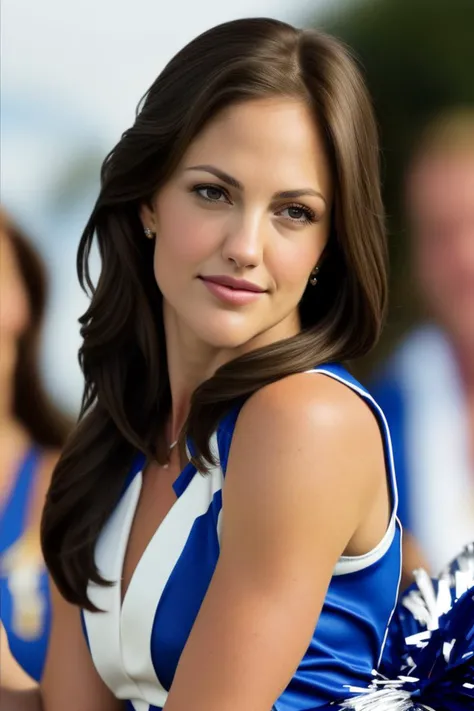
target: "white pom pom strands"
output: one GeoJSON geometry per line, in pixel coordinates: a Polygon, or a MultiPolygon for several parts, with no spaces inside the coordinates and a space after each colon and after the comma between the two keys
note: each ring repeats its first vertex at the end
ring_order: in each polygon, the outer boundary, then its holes
{"type": "Polygon", "coordinates": [[[371,692],[367,692],[363,695],[359,696],[352,700],[347,702],[344,706],[340,707],[341,711],[436,711],[425,705],[414,704],[409,692],[395,689],[384,689],[371,692]]]}
{"type": "Polygon", "coordinates": [[[394,634],[397,641],[398,631],[405,629],[408,633],[404,635],[404,648],[399,650],[398,674],[392,661],[388,661],[388,668],[395,678],[389,679],[374,671],[374,680],[368,688],[348,687],[353,696],[335,706],[342,711],[434,711],[439,708],[437,702],[442,700],[445,711],[465,711],[474,709],[474,544],[469,544],[461,553],[442,573],[437,580],[432,580],[426,572],[421,570],[415,572],[416,585],[404,595],[399,603],[397,623],[394,634]],[[406,613],[417,623],[413,625],[406,613]],[[424,704],[423,699],[436,707],[424,704]],[[416,634],[409,633],[418,627],[416,634]]]}
{"type": "MultiPolygon", "coordinates": [[[[342,711],[436,711],[425,705],[414,703],[410,690],[400,688],[411,683],[416,684],[419,680],[413,677],[400,677],[396,680],[390,680],[379,677],[373,681],[369,688],[365,689],[356,687],[349,687],[350,692],[359,695],[351,699],[346,700],[343,704],[337,707],[342,711]]],[[[377,675],[375,671],[373,675],[377,675]]]]}

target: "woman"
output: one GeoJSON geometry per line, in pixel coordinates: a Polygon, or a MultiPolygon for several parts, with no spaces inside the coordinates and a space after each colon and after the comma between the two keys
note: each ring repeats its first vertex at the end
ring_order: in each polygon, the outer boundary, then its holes
{"type": "Polygon", "coordinates": [[[401,566],[397,498],[388,429],[379,407],[338,362],[364,355],[378,339],[386,301],[386,254],[375,123],[362,78],[346,50],[330,37],[271,20],[255,19],[230,22],[208,31],[185,47],[168,65],[150,89],[135,122],[104,162],[100,195],[80,243],[78,262],[83,281],[92,288],[92,302],[82,321],[81,361],[86,380],[82,417],[55,470],[42,524],[43,551],[55,585],[53,626],[41,694],[4,694],[6,708],[82,711],[156,711],[253,711],[317,709],[349,694],[348,686],[367,686],[378,663],[397,596],[401,566]],[[96,234],[103,266],[94,288],[86,264],[96,234]]]}
{"type": "Polygon", "coordinates": [[[0,531],[0,621],[3,628],[1,646],[1,680],[16,686],[31,685],[40,678],[45,658],[50,619],[47,579],[40,544],[40,520],[45,496],[60,449],[65,440],[67,428],[65,419],[47,399],[40,379],[38,348],[46,297],[46,277],[39,256],[2,210],[0,216],[0,531]],[[11,652],[7,648],[7,637],[11,652]]]}

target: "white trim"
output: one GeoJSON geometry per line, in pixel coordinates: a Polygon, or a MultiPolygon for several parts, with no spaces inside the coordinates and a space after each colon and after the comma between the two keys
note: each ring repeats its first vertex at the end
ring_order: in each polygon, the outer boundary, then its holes
{"type": "Polygon", "coordinates": [[[132,706],[134,711],[149,711],[150,707],[150,706],[146,701],[140,700],[134,700],[129,702],[132,706]]]}
{"type": "MultiPolygon", "coordinates": [[[[391,613],[388,619],[383,639],[377,664],[377,670],[381,663],[382,658],[385,646],[387,639],[390,626],[392,619],[397,607],[401,581],[402,575],[402,566],[400,565],[399,575],[397,587],[394,602],[391,613]]],[[[396,523],[400,530],[400,545],[399,543],[400,560],[402,560],[403,529],[400,520],[396,516],[396,523]]]]}
{"type": "Polygon", "coordinates": [[[222,521],[223,507],[222,505],[218,515],[217,524],[217,535],[219,543],[219,545],[221,541],[222,527],[222,521]]]}
{"type": "Polygon", "coordinates": [[[95,560],[99,571],[104,578],[115,583],[111,588],[89,583],[87,592],[91,602],[104,612],[94,613],[84,610],[83,614],[93,661],[100,675],[108,687],[120,698],[134,698],[137,691],[135,684],[126,674],[122,663],[119,621],[121,600],[121,579],[123,562],[130,532],[141,488],[141,473],[138,473],[129,486],[103,530],[96,545],[95,560]]]}
{"type": "Polygon", "coordinates": [[[387,530],[384,536],[377,546],[370,551],[359,556],[341,556],[337,562],[333,572],[333,576],[339,576],[354,573],[368,568],[383,558],[388,551],[394,539],[396,531],[396,519],[391,519],[387,530]]]}
{"type": "Polygon", "coordinates": [[[342,383],[354,391],[364,400],[370,402],[378,414],[384,430],[384,450],[388,458],[388,474],[391,487],[392,511],[387,529],[381,541],[370,551],[360,556],[341,556],[336,564],[333,574],[335,576],[345,575],[364,570],[380,560],[388,551],[395,537],[398,503],[398,492],[395,473],[393,450],[388,424],[382,409],[371,395],[361,387],[323,367],[307,370],[306,373],[321,373],[342,383]]]}

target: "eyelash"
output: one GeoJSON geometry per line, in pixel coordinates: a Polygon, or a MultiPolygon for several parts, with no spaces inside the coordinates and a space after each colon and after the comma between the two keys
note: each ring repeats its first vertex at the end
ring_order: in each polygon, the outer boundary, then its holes
{"type": "MultiPolygon", "coordinates": [[[[308,207],[299,203],[291,203],[282,208],[280,212],[284,210],[295,209],[302,211],[304,215],[304,219],[300,220],[289,218],[283,218],[289,220],[290,222],[298,224],[313,224],[317,222],[318,218],[315,212],[308,207]]],[[[217,190],[230,201],[230,199],[226,191],[221,186],[210,184],[201,184],[193,187],[191,191],[203,200],[209,203],[218,203],[222,200],[214,200],[203,195],[200,191],[203,191],[207,189],[217,190]]]]}

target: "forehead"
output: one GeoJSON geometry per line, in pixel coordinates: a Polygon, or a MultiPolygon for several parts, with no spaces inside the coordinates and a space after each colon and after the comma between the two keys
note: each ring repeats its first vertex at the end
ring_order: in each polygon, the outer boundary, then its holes
{"type": "Polygon", "coordinates": [[[322,134],[315,118],[305,104],[294,99],[271,98],[248,101],[228,107],[212,120],[190,146],[183,160],[183,167],[194,164],[213,163],[243,182],[245,188],[264,183],[269,190],[281,190],[302,187],[318,187],[326,192],[330,191],[330,172],[322,134]]]}

